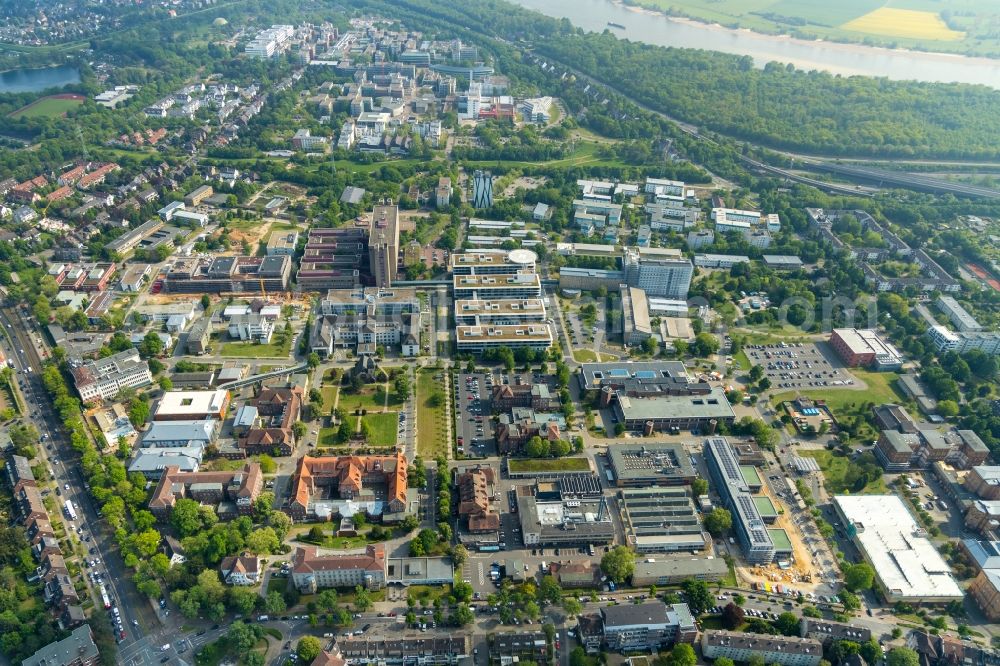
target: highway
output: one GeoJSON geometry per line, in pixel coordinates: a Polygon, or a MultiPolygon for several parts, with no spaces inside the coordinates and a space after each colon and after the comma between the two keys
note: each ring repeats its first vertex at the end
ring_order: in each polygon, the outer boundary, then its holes
{"type": "MultiPolygon", "coordinates": [[[[35,425],[43,439],[38,448],[38,457],[49,467],[59,493],[59,500],[71,499],[77,508],[79,519],[77,526],[67,522],[68,532],[80,529],[79,538],[92,540],[83,543],[88,552],[87,559],[101,562],[96,567],[83,566],[85,572],[102,572],[109,595],[122,614],[125,637],[120,647],[142,639],[144,629],[160,626],[148,603],[138,593],[130,583],[113,534],[102,520],[92,499],[86,490],[78,453],[69,445],[40,374],[42,359],[33,341],[41,335],[15,308],[4,308],[0,313],[10,346],[8,357],[13,361],[28,410],[24,420],[35,425]],[[139,627],[132,623],[138,619],[139,627]]],[[[103,605],[97,591],[94,613],[100,613],[103,605]]],[[[88,590],[93,594],[98,590],[87,578],[88,590]]]]}

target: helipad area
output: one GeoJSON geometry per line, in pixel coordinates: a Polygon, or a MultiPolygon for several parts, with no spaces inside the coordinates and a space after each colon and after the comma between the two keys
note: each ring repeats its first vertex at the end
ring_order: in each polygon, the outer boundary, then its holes
{"type": "Polygon", "coordinates": [[[847,534],[858,547],[875,572],[877,582],[884,592],[889,604],[897,601],[942,603],[963,598],[963,593],[953,578],[950,568],[927,537],[925,532],[916,522],[900,498],[896,495],[834,496],[834,506],[847,534]]]}

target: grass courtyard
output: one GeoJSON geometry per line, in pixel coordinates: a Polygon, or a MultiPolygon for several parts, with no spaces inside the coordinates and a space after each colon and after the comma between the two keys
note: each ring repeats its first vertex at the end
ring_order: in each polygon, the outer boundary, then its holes
{"type": "Polygon", "coordinates": [[[368,432],[367,443],[372,446],[383,447],[393,447],[397,444],[398,412],[370,413],[362,417],[362,430],[368,432]]]}
{"type": "Polygon", "coordinates": [[[267,344],[257,344],[246,342],[227,342],[222,345],[221,356],[244,358],[286,358],[290,356],[292,337],[290,336],[282,341],[275,333],[275,337],[278,341],[267,344]]]}
{"type": "MultiPolygon", "coordinates": [[[[815,458],[824,475],[826,488],[831,492],[840,492],[845,486],[845,476],[852,463],[849,457],[835,454],[831,451],[823,449],[802,449],[797,452],[799,456],[815,458]]],[[[885,494],[889,492],[881,475],[877,480],[868,483],[861,492],[856,494],[885,494]]]]}
{"type": "Polygon", "coordinates": [[[417,454],[427,459],[434,459],[440,456],[447,457],[450,446],[447,438],[446,389],[443,378],[445,371],[425,368],[417,372],[416,398],[417,402],[417,454]],[[436,379],[435,375],[441,375],[443,379],[436,379]]]}
{"type": "Polygon", "coordinates": [[[508,459],[508,468],[511,473],[526,472],[548,472],[571,471],[585,471],[591,468],[586,458],[557,458],[553,459],[508,459]]]}

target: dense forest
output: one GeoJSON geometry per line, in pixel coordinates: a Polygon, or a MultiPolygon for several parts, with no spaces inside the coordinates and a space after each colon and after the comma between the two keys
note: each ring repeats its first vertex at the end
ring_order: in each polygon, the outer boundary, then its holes
{"type": "Polygon", "coordinates": [[[1000,118],[992,111],[1000,101],[1000,92],[980,86],[892,81],[867,77],[843,77],[771,63],[763,69],[755,69],[750,58],[708,51],[658,47],[619,39],[609,33],[588,34],[574,28],[568,21],[552,19],[499,0],[444,5],[428,0],[368,0],[371,7],[391,7],[392,12],[427,29],[471,30],[470,26],[490,27],[480,38],[502,38],[498,48],[521,42],[548,61],[555,61],[608,84],[652,108],[702,128],[776,148],[820,154],[994,159],[1000,155],[1000,118]]]}

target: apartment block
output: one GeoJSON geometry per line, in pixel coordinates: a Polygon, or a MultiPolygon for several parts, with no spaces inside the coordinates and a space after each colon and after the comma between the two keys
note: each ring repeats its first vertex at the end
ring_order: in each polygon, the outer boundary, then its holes
{"type": "Polygon", "coordinates": [[[70,368],[73,381],[83,403],[96,399],[107,400],[117,395],[122,388],[140,388],[152,384],[152,376],[147,362],[141,359],[137,350],[129,349],[104,358],[85,362],[70,368]]]}

